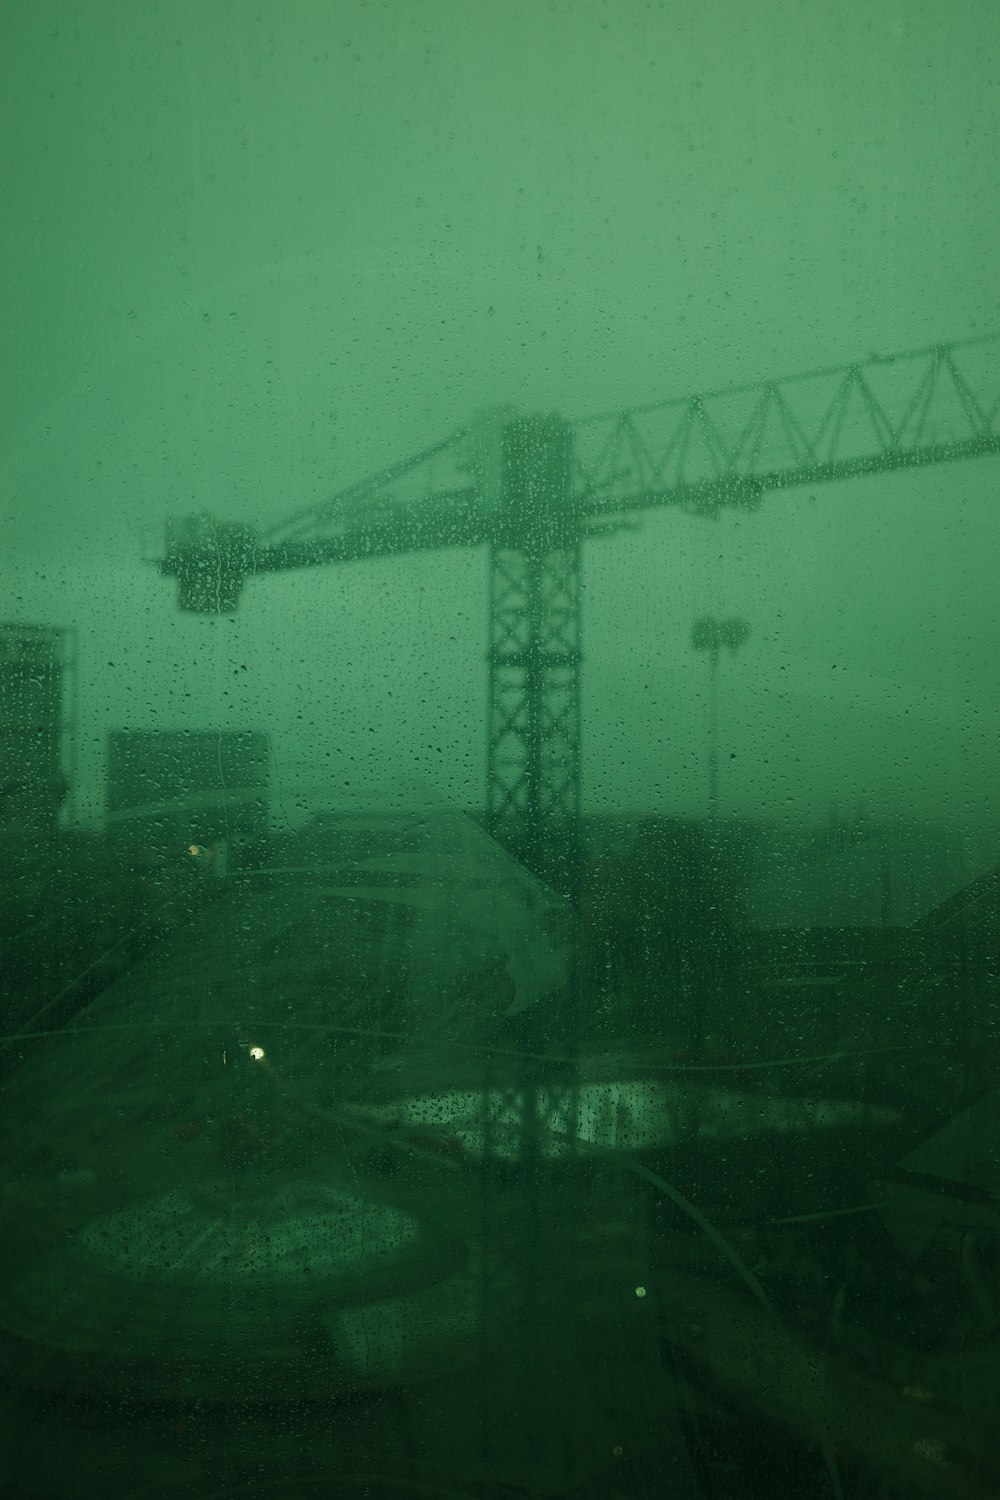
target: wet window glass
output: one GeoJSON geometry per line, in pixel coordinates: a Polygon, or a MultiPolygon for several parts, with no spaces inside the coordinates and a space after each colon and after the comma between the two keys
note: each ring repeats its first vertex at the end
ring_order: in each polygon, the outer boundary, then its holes
{"type": "Polygon", "coordinates": [[[870,3],[364,0],[5,0],[1,64],[3,329],[0,686],[0,1489],[24,1500],[440,1495],[465,1500],[983,1499],[1000,1491],[1000,1182],[997,600],[1000,325],[994,300],[1000,11],[965,0],[870,3]]]}

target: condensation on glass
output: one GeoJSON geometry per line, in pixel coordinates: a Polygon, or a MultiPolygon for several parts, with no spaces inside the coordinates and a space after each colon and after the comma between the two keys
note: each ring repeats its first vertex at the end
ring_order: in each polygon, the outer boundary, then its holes
{"type": "Polygon", "coordinates": [[[8,2],[3,56],[5,353],[0,642],[0,1489],[24,1500],[423,1494],[486,1500],[750,1500],[763,1496],[983,1500],[1000,1492],[1000,1192],[996,1009],[1000,916],[996,672],[1000,341],[988,271],[996,235],[997,13],[930,0],[897,15],[849,0],[829,14],[781,3],[365,6],[8,2]]]}

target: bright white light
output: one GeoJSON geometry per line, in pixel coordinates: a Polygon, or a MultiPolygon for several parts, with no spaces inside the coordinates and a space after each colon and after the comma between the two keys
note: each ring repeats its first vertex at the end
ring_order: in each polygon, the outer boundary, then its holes
{"type": "Polygon", "coordinates": [[[250,1056],[255,1060],[263,1060],[265,1056],[264,1049],[259,1046],[252,1046],[249,1050],[250,1056]]]}

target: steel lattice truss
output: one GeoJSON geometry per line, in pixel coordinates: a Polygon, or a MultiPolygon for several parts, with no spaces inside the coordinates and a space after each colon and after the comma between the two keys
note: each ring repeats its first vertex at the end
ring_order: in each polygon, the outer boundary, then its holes
{"type": "MultiPolygon", "coordinates": [[[[578,538],[600,533],[624,513],[669,506],[711,516],[726,507],[755,507],[769,491],[976,457],[1000,452],[1000,338],[991,337],[891,356],[873,356],[863,362],[616,412],[573,423],[568,498],[578,538]]],[[[182,608],[207,611],[235,609],[247,575],[446,547],[486,545],[496,541],[506,528],[502,470],[502,432],[512,413],[494,412],[422,451],[342,490],[328,501],[291,516],[264,533],[199,515],[171,522],[162,572],[179,578],[182,608]]]]}
{"type": "Polygon", "coordinates": [[[999,450],[1000,380],[997,339],[989,339],[867,361],[621,412],[577,424],[575,486],[588,517],[619,508],[637,509],[669,503],[697,513],[714,513],[725,505],[754,504],[768,491],[983,455],[999,450]]]}
{"type": "MultiPolygon", "coordinates": [[[[757,505],[765,492],[1000,452],[1000,339],[991,337],[890,356],[870,356],[866,361],[614,412],[572,423],[573,455],[570,488],[581,534],[600,530],[602,522],[618,513],[670,505],[709,516],[728,506],[757,505]]],[[[350,559],[491,542],[504,504],[498,485],[497,430],[512,413],[492,413],[440,442],[339,492],[329,501],[294,515],[254,540],[248,571],[271,571],[350,559]]]]}
{"type": "Polygon", "coordinates": [[[576,817],[579,771],[580,549],[578,544],[546,550],[537,558],[522,549],[498,546],[491,549],[490,744],[491,752],[486,810],[493,821],[576,817]]]}

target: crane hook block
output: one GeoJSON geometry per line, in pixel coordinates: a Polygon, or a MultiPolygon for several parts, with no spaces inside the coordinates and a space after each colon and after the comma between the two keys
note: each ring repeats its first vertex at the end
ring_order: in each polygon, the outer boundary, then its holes
{"type": "Polygon", "coordinates": [[[231,614],[237,610],[245,579],[257,568],[257,540],[253,529],[243,524],[218,522],[206,515],[171,519],[168,523],[165,555],[160,569],[164,575],[176,577],[178,584],[178,604],[182,611],[210,614],[231,614]]]}

